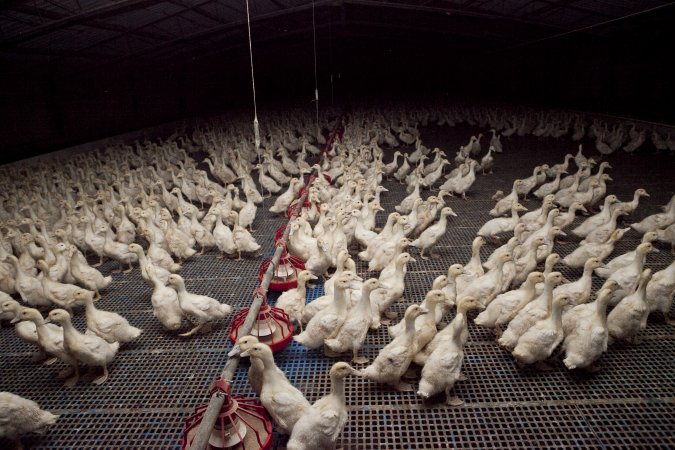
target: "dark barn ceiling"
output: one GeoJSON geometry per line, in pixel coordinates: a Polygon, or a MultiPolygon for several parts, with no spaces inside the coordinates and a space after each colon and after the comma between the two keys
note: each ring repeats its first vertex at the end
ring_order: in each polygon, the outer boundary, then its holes
{"type": "MultiPolygon", "coordinates": [[[[439,93],[460,101],[518,102],[611,112],[674,121],[672,84],[666,68],[672,53],[674,3],[655,0],[458,0],[336,0],[330,1],[250,0],[251,28],[258,99],[263,109],[280,101],[309,102],[313,96],[314,82],[313,30],[316,34],[318,81],[323,105],[330,102],[331,93],[336,101],[394,101],[439,93]]],[[[251,103],[245,0],[5,0],[0,6],[0,138],[14,159],[35,153],[185,117],[215,113],[251,103]]]]}

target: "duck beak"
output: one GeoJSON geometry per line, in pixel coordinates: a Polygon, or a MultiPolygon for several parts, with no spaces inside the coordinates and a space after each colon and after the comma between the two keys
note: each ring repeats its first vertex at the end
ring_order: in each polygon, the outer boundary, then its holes
{"type": "Polygon", "coordinates": [[[563,276],[562,279],[562,283],[560,284],[565,284],[570,283],[570,280],[563,276]]]}
{"type": "Polygon", "coordinates": [[[456,217],[458,216],[454,211],[449,214],[452,216],[456,217]]]}
{"type": "Polygon", "coordinates": [[[660,250],[658,248],[654,247],[652,248],[652,252],[656,253],[660,253],[660,250]]]}
{"type": "Polygon", "coordinates": [[[17,317],[15,317],[9,322],[12,324],[14,324],[20,321],[20,319],[17,315],[17,317]]]}
{"type": "Polygon", "coordinates": [[[310,277],[310,280],[317,280],[318,278],[317,276],[312,274],[310,277]]]}
{"type": "MultiPolygon", "coordinates": [[[[46,323],[52,323],[50,318],[48,317],[44,319],[43,322],[46,323]]],[[[14,323],[13,321],[12,323],[14,323]]]]}
{"type": "Polygon", "coordinates": [[[412,258],[408,261],[413,263],[417,262],[417,260],[413,258],[412,258]]]}
{"type": "Polygon", "coordinates": [[[241,353],[241,349],[239,345],[234,345],[228,354],[228,357],[232,357],[237,355],[246,356],[241,353]]]}
{"type": "Polygon", "coordinates": [[[567,236],[567,232],[566,234],[565,232],[561,230],[559,234],[561,236],[567,236]]]}
{"type": "Polygon", "coordinates": [[[420,314],[428,314],[430,310],[425,307],[421,307],[419,310],[420,314]]]}

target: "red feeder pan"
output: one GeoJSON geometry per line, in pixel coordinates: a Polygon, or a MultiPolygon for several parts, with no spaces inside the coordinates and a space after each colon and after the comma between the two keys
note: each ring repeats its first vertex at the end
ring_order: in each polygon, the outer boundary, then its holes
{"type": "MultiPolygon", "coordinates": [[[[269,285],[268,290],[276,292],[280,292],[295,288],[297,287],[297,274],[301,271],[305,269],[304,262],[296,256],[290,254],[284,249],[274,273],[274,275],[269,285]]],[[[261,282],[271,262],[271,258],[267,258],[262,262],[259,272],[258,278],[261,282]]],[[[279,242],[279,239],[275,237],[275,242],[279,242]]]]}
{"type": "MultiPolygon", "coordinates": [[[[207,449],[268,450],[272,448],[272,422],[264,408],[256,399],[231,397],[231,384],[222,378],[217,378],[210,393],[220,392],[224,394],[225,400],[210,436],[207,449]]],[[[194,413],[186,419],[182,443],[182,450],[188,450],[191,446],[208,405],[202,405],[197,407],[194,413]]]]}
{"type": "MultiPolygon", "coordinates": [[[[268,305],[264,295],[262,304],[260,308],[257,320],[250,331],[250,335],[256,336],[259,341],[269,345],[273,352],[278,352],[287,346],[292,340],[294,329],[289,316],[284,310],[274,307],[268,305]]],[[[229,337],[233,345],[241,337],[240,330],[250,309],[246,308],[241,310],[233,317],[229,337]]]]}

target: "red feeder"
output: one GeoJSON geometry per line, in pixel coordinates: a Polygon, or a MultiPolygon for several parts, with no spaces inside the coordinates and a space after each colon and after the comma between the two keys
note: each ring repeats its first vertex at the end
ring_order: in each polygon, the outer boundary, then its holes
{"type": "MultiPolygon", "coordinates": [[[[224,394],[225,400],[210,436],[208,449],[267,450],[271,449],[272,443],[272,422],[264,408],[256,399],[231,397],[231,384],[222,378],[217,378],[210,393],[220,392],[224,394]]],[[[200,405],[191,416],[186,419],[182,443],[182,450],[190,449],[198,429],[208,405],[200,405]]]]}
{"type": "MultiPolygon", "coordinates": [[[[269,345],[273,352],[279,351],[286,347],[292,340],[294,329],[289,316],[283,309],[273,307],[267,304],[266,297],[259,287],[255,292],[263,294],[263,302],[260,308],[257,320],[250,331],[250,335],[256,336],[259,341],[269,345]]],[[[240,311],[233,317],[229,337],[233,345],[241,336],[239,331],[244,322],[249,311],[249,307],[240,311]]]]}
{"type": "Polygon", "coordinates": [[[274,238],[275,245],[276,245],[278,241],[282,238],[284,233],[287,226],[286,224],[285,224],[281,226],[276,230],[274,238]]]}
{"type": "MultiPolygon", "coordinates": [[[[301,271],[305,269],[304,262],[298,257],[293,255],[289,255],[286,249],[284,248],[273,276],[268,288],[271,291],[280,292],[295,288],[297,287],[297,274],[301,271]]],[[[271,258],[267,258],[262,262],[259,272],[258,278],[261,282],[271,262],[271,258]]],[[[277,239],[275,236],[275,244],[280,245],[281,238],[277,239]]]]}

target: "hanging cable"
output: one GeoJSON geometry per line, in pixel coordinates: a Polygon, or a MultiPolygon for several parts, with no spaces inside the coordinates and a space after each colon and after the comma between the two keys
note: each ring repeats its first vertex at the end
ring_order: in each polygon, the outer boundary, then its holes
{"type": "Polygon", "coordinates": [[[319,116],[319,99],[318,88],[317,65],[316,36],[315,13],[315,5],[314,0],[312,0],[312,15],[313,37],[314,66],[315,92],[315,107],[316,123],[317,141],[319,138],[320,133],[319,116]]]}
{"type": "Polygon", "coordinates": [[[254,111],[254,119],[253,123],[254,129],[254,137],[255,147],[258,158],[258,162],[261,163],[260,146],[261,141],[260,139],[259,124],[257,116],[257,108],[256,95],[254,71],[252,49],[251,28],[250,23],[249,2],[250,1],[246,0],[247,25],[248,31],[249,50],[250,58],[251,75],[253,99],[254,111]]]}

